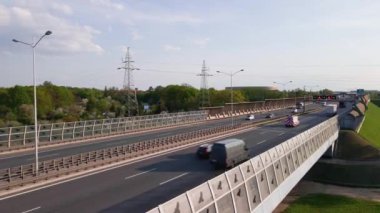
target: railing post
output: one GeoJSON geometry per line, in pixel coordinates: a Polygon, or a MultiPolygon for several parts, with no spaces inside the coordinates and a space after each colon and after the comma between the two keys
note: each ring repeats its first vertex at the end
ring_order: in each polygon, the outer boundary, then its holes
{"type": "Polygon", "coordinates": [[[64,140],[64,136],[65,124],[67,123],[64,122],[62,127],[61,140],[64,140]]]}
{"type": "Polygon", "coordinates": [[[53,129],[54,127],[54,123],[51,124],[49,139],[49,142],[53,141],[52,140],[53,129]]]}
{"type": "Polygon", "coordinates": [[[95,134],[95,130],[96,120],[93,121],[92,132],[92,136],[96,135],[95,134]]]}
{"type": "Polygon", "coordinates": [[[27,126],[25,126],[23,138],[23,144],[25,147],[26,143],[26,136],[27,130],[27,126]]]}
{"type": "Polygon", "coordinates": [[[87,121],[84,121],[84,124],[82,134],[83,139],[85,136],[86,127],[87,121]]]}
{"type": "Polygon", "coordinates": [[[12,147],[11,146],[11,139],[12,131],[12,127],[9,128],[8,137],[8,148],[12,147]]]}
{"type": "Polygon", "coordinates": [[[75,120],[72,133],[72,138],[75,139],[75,130],[77,122],[75,120]]]}

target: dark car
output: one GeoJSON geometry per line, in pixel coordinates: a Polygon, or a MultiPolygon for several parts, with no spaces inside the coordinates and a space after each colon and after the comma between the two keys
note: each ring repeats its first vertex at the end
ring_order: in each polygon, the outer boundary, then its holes
{"type": "Polygon", "coordinates": [[[212,148],[212,144],[204,144],[200,145],[196,153],[196,155],[200,158],[209,158],[209,156],[211,152],[212,148]]]}
{"type": "Polygon", "coordinates": [[[265,118],[274,118],[276,116],[272,113],[268,114],[267,114],[265,118]]]}

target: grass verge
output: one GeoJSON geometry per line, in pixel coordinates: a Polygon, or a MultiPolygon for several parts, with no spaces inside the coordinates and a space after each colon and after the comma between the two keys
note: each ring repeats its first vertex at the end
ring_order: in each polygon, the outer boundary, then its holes
{"type": "Polygon", "coordinates": [[[359,134],[367,140],[370,144],[379,149],[380,149],[380,133],[379,129],[380,123],[380,107],[372,103],[369,103],[369,108],[366,114],[365,120],[359,134]]]}
{"type": "Polygon", "coordinates": [[[360,199],[356,199],[343,196],[322,194],[311,194],[299,198],[287,208],[284,212],[289,213],[318,213],[322,212],[327,213],[337,213],[364,212],[369,213],[376,212],[380,212],[380,202],[369,201],[360,199]]]}

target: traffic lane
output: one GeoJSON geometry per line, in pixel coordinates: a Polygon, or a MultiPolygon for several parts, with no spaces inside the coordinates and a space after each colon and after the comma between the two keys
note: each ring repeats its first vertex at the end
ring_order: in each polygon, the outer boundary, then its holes
{"type": "MultiPolygon", "coordinates": [[[[39,212],[94,212],[103,209],[107,212],[119,209],[123,212],[143,212],[165,201],[214,177],[224,171],[215,171],[207,160],[200,160],[195,157],[195,151],[198,147],[192,147],[172,154],[151,159],[134,164],[65,183],[5,200],[0,202],[1,212],[19,212],[39,207],[39,212]],[[169,180],[173,180],[166,183],[164,183],[169,180]]],[[[273,146],[281,142],[274,134],[261,134],[266,128],[259,128],[251,132],[247,132],[234,137],[246,140],[250,150],[256,150],[255,144],[259,144],[263,139],[268,139],[267,143],[273,146]]],[[[294,135],[303,130],[300,128],[289,129],[294,135]]],[[[282,126],[271,126],[270,129],[280,130],[286,129],[282,126]]],[[[307,119],[305,122],[317,123],[317,119],[307,119]]],[[[283,136],[285,141],[287,136],[291,136],[291,134],[284,134],[283,136]]]]}
{"type": "MultiPolygon", "coordinates": [[[[56,147],[50,150],[46,151],[40,151],[39,156],[40,160],[49,160],[61,157],[73,155],[88,152],[107,148],[111,147],[120,146],[142,141],[158,138],[166,137],[175,135],[187,132],[195,131],[207,128],[211,128],[223,125],[226,125],[227,121],[223,120],[218,120],[216,121],[208,122],[199,124],[195,124],[185,127],[179,127],[175,129],[160,130],[159,132],[149,132],[144,134],[140,133],[135,135],[120,136],[120,137],[106,139],[102,139],[95,142],[89,142],[72,145],[56,147]]],[[[30,151],[29,153],[18,153],[13,155],[0,158],[0,169],[4,169],[17,166],[34,163],[35,159],[34,151],[30,151]]],[[[243,122],[239,118],[236,123],[243,122]]],[[[229,119],[228,123],[230,123],[229,119]]]]}
{"type": "MultiPolygon", "coordinates": [[[[185,127],[179,127],[175,129],[170,129],[165,131],[155,132],[150,132],[146,134],[131,135],[117,138],[104,139],[94,143],[88,143],[78,144],[74,146],[63,147],[59,147],[53,150],[40,152],[39,157],[39,161],[49,160],[72,155],[94,151],[117,146],[121,146],[133,143],[162,137],[166,137],[175,135],[187,132],[216,127],[222,125],[227,125],[232,121],[229,119],[226,119],[215,122],[209,122],[198,124],[193,125],[185,127]]],[[[35,154],[33,153],[16,156],[0,158],[0,169],[6,169],[10,167],[14,167],[22,165],[31,164],[35,162],[35,154]]],[[[252,121],[245,121],[246,114],[243,116],[239,116],[234,119],[235,123],[250,122],[255,123],[264,120],[266,113],[257,116],[260,117],[252,121]]],[[[275,110],[276,116],[282,116],[290,113],[288,109],[287,109],[275,110]]]]}
{"type": "MultiPolygon", "coordinates": [[[[165,202],[180,194],[201,184],[225,171],[218,169],[214,175],[210,175],[209,173],[216,170],[210,168],[211,169],[200,173],[193,173],[194,177],[190,178],[190,176],[185,177],[177,182],[172,182],[171,185],[167,185],[166,188],[158,187],[146,192],[131,199],[126,199],[125,201],[106,209],[100,212],[145,212],[155,207],[160,204],[165,202]],[[182,186],[180,191],[178,186],[182,186]]],[[[273,147],[301,132],[307,127],[316,125],[320,121],[326,120],[322,117],[319,119],[307,119],[304,128],[295,128],[290,130],[290,134],[286,133],[281,136],[283,138],[281,142],[275,134],[268,135],[264,138],[259,134],[262,130],[261,128],[249,133],[244,133],[235,138],[245,139],[250,150],[250,153],[257,153],[258,147],[261,143],[259,142],[263,139],[267,140],[267,142],[263,144],[268,147],[273,147]]],[[[281,129],[281,126],[274,126],[271,128],[281,129]]],[[[183,163],[178,162],[179,166],[185,165],[185,162],[183,163]]],[[[193,153],[196,152],[194,148],[193,153]]],[[[209,164],[207,161],[205,164],[209,164]]]]}
{"type": "MultiPolygon", "coordinates": [[[[212,171],[210,163],[197,159],[193,148],[178,153],[174,153],[168,156],[159,157],[121,168],[112,170],[58,185],[5,200],[0,201],[0,212],[20,212],[39,207],[39,212],[97,212],[102,209],[112,206],[127,199],[130,199],[154,188],[170,186],[171,182],[176,183],[183,178],[192,177],[194,173],[208,173],[212,174],[219,171],[212,171]]],[[[189,185],[189,189],[196,185],[189,185]]],[[[208,177],[200,181],[206,181],[208,177]]]]}

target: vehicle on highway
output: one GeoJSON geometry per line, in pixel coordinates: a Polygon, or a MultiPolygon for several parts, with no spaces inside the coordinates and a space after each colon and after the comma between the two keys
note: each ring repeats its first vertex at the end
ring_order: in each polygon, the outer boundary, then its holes
{"type": "Polygon", "coordinates": [[[215,143],[214,142],[210,156],[210,163],[214,164],[215,169],[222,168],[228,168],[233,167],[241,162],[248,160],[249,158],[248,148],[247,148],[246,144],[243,140],[239,139],[224,139],[226,140],[219,141],[215,143]]]}
{"type": "Polygon", "coordinates": [[[302,109],[304,106],[304,102],[297,102],[296,105],[297,110],[298,109],[302,109]]]}
{"type": "Polygon", "coordinates": [[[326,115],[329,116],[333,116],[337,114],[337,104],[329,104],[327,105],[326,106],[326,115]]]}
{"type": "Polygon", "coordinates": [[[265,118],[274,118],[275,117],[274,113],[270,113],[266,115],[265,118]]]}
{"type": "Polygon", "coordinates": [[[285,126],[288,127],[295,127],[299,125],[300,123],[298,117],[299,116],[292,115],[288,115],[287,119],[285,121],[285,126]]]}
{"type": "Polygon", "coordinates": [[[294,113],[298,113],[298,109],[296,108],[295,108],[290,112],[294,113]]]}
{"type": "Polygon", "coordinates": [[[345,108],[346,106],[346,102],[344,101],[340,101],[339,104],[339,108],[345,108]]]}
{"type": "Polygon", "coordinates": [[[321,102],[322,107],[323,106],[326,106],[327,104],[327,102],[321,102]]]}
{"type": "Polygon", "coordinates": [[[200,158],[209,158],[212,148],[213,145],[211,144],[203,144],[199,146],[197,150],[196,155],[200,158]]]}
{"type": "Polygon", "coordinates": [[[248,115],[245,119],[246,120],[254,120],[255,118],[256,117],[252,114],[248,115]]]}

